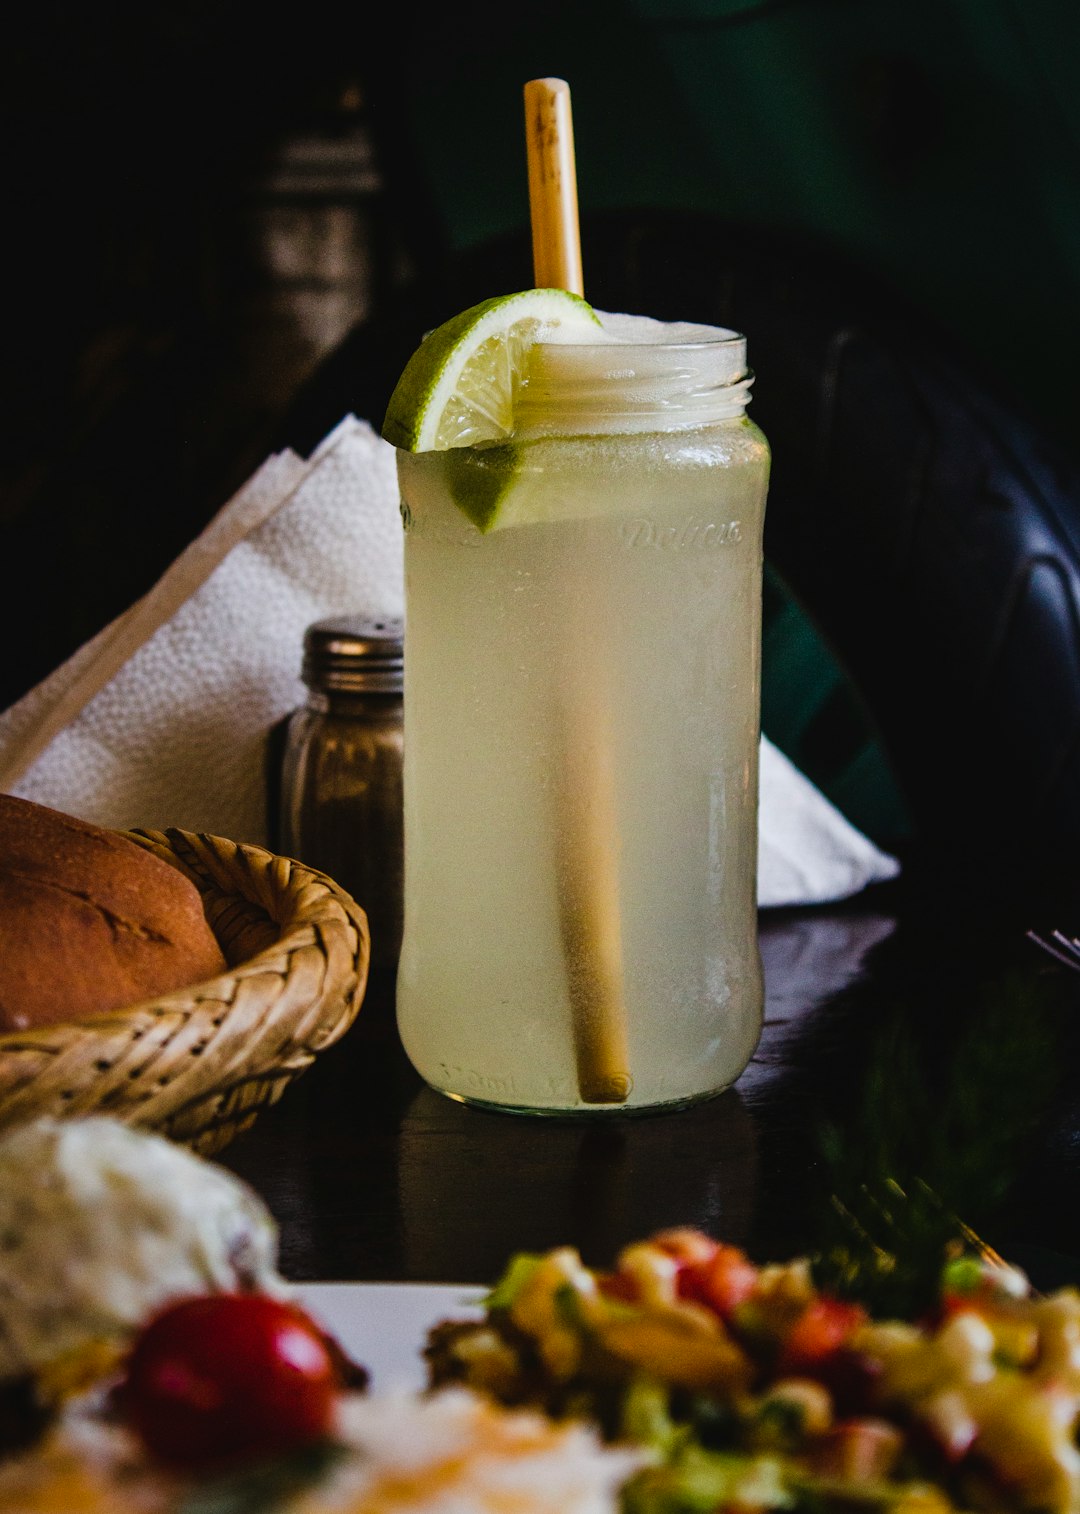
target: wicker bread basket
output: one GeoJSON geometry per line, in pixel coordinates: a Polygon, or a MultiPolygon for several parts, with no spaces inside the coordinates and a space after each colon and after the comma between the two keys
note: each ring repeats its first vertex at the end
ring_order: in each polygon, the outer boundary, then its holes
{"type": "Polygon", "coordinates": [[[369,928],[362,908],[328,877],[264,849],[215,836],[171,830],[125,832],[134,841],[181,870],[195,883],[230,970],[222,976],[101,1016],[0,1036],[0,1129],[39,1115],[69,1116],[98,1113],[151,1128],[208,1156],[219,1151],[280,1096],[290,1082],[353,1024],[365,993],[369,959],[369,928]]]}

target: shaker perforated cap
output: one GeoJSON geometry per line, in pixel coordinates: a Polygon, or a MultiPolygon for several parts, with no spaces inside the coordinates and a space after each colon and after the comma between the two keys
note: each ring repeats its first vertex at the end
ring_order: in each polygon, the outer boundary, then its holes
{"type": "Polygon", "coordinates": [[[314,623],[305,632],[301,676],[308,687],[319,690],[364,693],[401,693],[403,686],[404,621],[396,617],[355,615],[335,617],[314,623]]]}

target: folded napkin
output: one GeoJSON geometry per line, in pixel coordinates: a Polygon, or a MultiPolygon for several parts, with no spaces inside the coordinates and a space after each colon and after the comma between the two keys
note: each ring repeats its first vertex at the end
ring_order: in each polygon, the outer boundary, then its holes
{"type": "MultiPolygon", "coordinates": [[[[267,844],[266,763],[268,733],[306,697],[299,674],[304,632],[316,620],[339,614],[403,615],[403,553],[394,450],[364,421],[348,415],[306,460],[289,451],[270,456],[146,595],[0,716],[0,790],[61,809],[97,824],[121,829],[178,827],[267,844]]],[[[898,863],[863,836],[779,750],[762,738],[758,902],[764,906],[810,904],[845,898],[898,872],[898,863]]]]}

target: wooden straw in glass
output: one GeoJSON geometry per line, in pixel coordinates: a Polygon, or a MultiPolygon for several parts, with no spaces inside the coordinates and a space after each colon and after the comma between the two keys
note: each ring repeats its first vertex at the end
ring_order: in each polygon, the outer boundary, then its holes
{"type": "MultiPolygon", "coordinates": [[[[618,853],[609,698],[589,659],[577,656],[588,644],[589,628],[582,626],[579,639],[572,622],[559,628],[561,685],[553,717],[559,761],[554,798],[560,919],[572,1015],[578,1091],[585,1104],[624,1104],[632,1087],[627,1046],[618,880],[618,853]]],[[[528,172],[535,286],[561,289],[584,295],[570,96],[564,80],[544,78],[529,81],[524,88],[528,172]]],[[[594,602],[583,583],[578,596],[582,610],[594,602]]]]}
{"type": "Polygon", "coordinates": [[[548,78],[530,80],[524,88],[528,174],[534,277],[535,287],[565,289],[584,296],[570,91],[564,80],[548,78]]]}

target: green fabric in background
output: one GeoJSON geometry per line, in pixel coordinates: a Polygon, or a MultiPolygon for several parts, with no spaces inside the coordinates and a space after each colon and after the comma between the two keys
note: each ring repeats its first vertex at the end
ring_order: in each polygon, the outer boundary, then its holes
{"type": "Polygon", "coordinates": [[[909,811],[870,715],[831,649],[774,568],[766,563],[763,602],[762,679],[762,729],[860,830],[886,847],[897,847],[911,835],[909,811]]]}
{"type": "MultiPolygon", "coordinates": [[[[415,191],[430,208],[432,233],[450,251],[465,250],[528,224],[521,87],[530,77],[559,76],[571,84],[581,210],[646,207],[705,210],[746,225],[804,234],[905,297],[986,378],[1007,388],[1056,439],[1075,449],[1080,395],[1080,4],[1075,0],[599,0],[557,1],[527,16],[466,0],[450,25],[418,47],[405,73],[401,117],[411,142],[415,191]]],[[[887,758],[856,691],[813,624],[773,572],[767,585],[763,650],[763,727],[770,736],[868,835],[888,846],[908,835],[908,819],[887,758]]],[[[589,249],[582,254],[588,294],[589,249]]]]}
{"type": "Polygon", "coordinates": [[[450,22],[413,41],[397,113],[409,143],[413,193],[430,206],[434,233],[459,250],[528,223],[522,92],[526,79],[550,75],[567,79],[572,96],[581,209],[656,206],[707,210],[736,221],[809,233],[907,295],[1074,446],[1080,404],[1080,50],[1080,5],[1074,0],[558,0],[529,15],[464,0],[450,22]]]}

